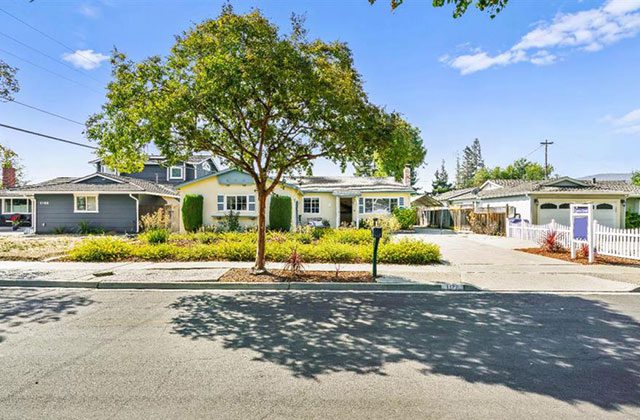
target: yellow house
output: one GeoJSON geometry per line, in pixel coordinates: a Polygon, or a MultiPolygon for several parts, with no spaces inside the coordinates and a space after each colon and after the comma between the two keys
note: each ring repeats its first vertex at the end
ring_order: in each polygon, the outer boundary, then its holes
{"type": "MultiPolygon", "coordinates": [[[[415,191],[409,185],[409,175],[405,174],[405,182],[399,182],[391,178],[336,176],[322,176],[300,177],[282,182],[273,193],[291,197],[292,207],[292,217],[291,226],[294,228],[301,225],[328,225],[332,227],[347,225],[358,226],[360,219],[389,214],[396,207],[409,206],[411,194],[415,191]]],[[[189,194],[201,195],[203,199],[203,224],[208,225],[217,225],[231,210],[239,214],[240,222],[245,227],[255,226],[257,219],[255,186],[252,177],[236,169],[226,169],[213,174],[178,185],[177,189],[181,198],[189,194]]],[[[267,203],[267,222],[269,219],[269,203],[267,203]]]]}

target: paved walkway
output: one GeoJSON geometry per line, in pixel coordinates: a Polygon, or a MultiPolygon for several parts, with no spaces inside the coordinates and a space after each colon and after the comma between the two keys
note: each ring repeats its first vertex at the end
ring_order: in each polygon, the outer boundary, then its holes
{"type": "MultiPolygon", "coordinates": [[[[532,244],[518,240],[480,235],[453,234],[446,231],[424,231],[420,233],[403,235],[440,245],[445,263],[440,265],[425,266],[379,265],[380,282],[390,283],[469,284],[482,290],[497,291],[601,292],[625,292],[640,288],[640,267],[586,266],[520,252],[513,249],[533,246],[532,244]]],[[[84,282],[104,281],[129,283],[142,282],[215,282],[230,268],[253,266],[251,262],[188,262],[156,263],[144,262],[110,263],[29,262],[0,261],[0,280],[50,280],[84,282]]],[[[368,271],[372,268],[367,264],[343,264],[340,269],[368,271]]],[[[307,270],[334,270],[334,264],[305,264],[307,270]]],[[[269,264],[270,268],[281,268],[281,264],[269,264]]]]}

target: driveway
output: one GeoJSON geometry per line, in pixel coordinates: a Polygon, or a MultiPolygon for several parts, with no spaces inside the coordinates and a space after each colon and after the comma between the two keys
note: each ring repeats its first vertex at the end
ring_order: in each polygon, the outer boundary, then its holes
{"type": "Polygon", "coordinates": [[[453,282],[458,281],[471,284],[483,290],[502,291],[602,291],[630,291],[640,287],[640,268],[635,267],[595,265],[590,266],[578,264],[516,251],[519,248],[536,247],[534,243],[517,239],[470,234],[457,234],[450,231],[424,229],[414,234],[400,235],[438,244],[441,248],[442,254],[448,269],[443,272],[435,272],[429,267],[425,268],[421,277],[424,281],[436,281],[440,279],[453,282]]]}
{"type": "Polygon", "coordinates": [[[500,419],[527,418],[638,418],[640,414],[640,306],[635,295],[472,294],[336,293],[213,293],[166,291],[141,291],[0,289],[0,418],[296,418],[424,418],[447,419],[474,418],[500,419]]]}

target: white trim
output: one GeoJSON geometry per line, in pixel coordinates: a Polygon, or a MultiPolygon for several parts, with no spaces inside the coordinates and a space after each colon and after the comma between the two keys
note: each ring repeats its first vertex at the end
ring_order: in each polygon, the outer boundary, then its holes
{"type": "MultiPolygon", "coordinates": [[[[397,208],[400,207],[400,196],[391,197],[387,196],[383,197],[360,197],[364,200],[363,203],[363,215],[387,214],[392,214],[391,206],[391,202],[389,202],[389,209],[385,211],[378,211],[366,212],[366,200],[385,200],[383,199],[391,200],[395,199],[397,202],[397,208]]],[[[402,208],[407,207],[405,202],[405,204],[402,208]]],[[[372,207],[373,210],[373,204],[372,207]]]]}
{"type": "Polygon", "coordinates": [[[99,194],[73,194],[73,203],[74,213],[99,213],[99,194]],[[93,197],[95,198],[96,206],[96,210],[78,210],[77,207],[77,198],[79,197],[93,197]]]}
{"type": "Polygon", "coordinates": [[[117,183],[124,183],[126,182],[111,177],[110,174],[106,174],[98,172],[72,181],[69,183],[75,184],[83,181],[89,179],[96,177],[100,177],[113,181],[117,183]]]}
{"type": "Polygon", "coordinates": [[[302,214],[304,214],[317,215],[321,213],[321,197],[317,196],[311,196],[307,197],[303,196],[302,205],[302,214]],[[316,212],[307,212],[305,211],[305,207],[304,200],[306,200],[307,199],[317,199],[318,201],[318,211],[316,212]]]}
{"type": "MultiPolygon", "coordinates": [[[[135,194],[150,195],[164,197],[179,198],[180,195],[165,194],[148,192],[143,190],[131,191],[132,190],[122,191],[45,191],[35,190],[29,192],[29,196],[41,194],[56,195],[122,195],[135,194]]],[[[19,196],[14,198],[20,198],[19,196]]]]}
{"type": "Polygon", "coordinates": [[[139,199],[133,196],[133,194],[129,194],[129,195],[136,203],[136,233],[139,233],[139,199]]]}
{"type": "Polygon", "coordinates": [[[181,165],[174,165],[167,167],[167,180],[185,180],[186,178],[186,164],[184,163],[181,165]],[[176,168],[174,169],[180,169],[181,171],[181,176],[179,177],[173,177],[172,174],[172,169],[176,168]]]}
{"type": "MultiPolygon", "coordinates": [[[[16,214],[27,215],[31,215],[33,212],[33,203],[31,203],[31,211],[23,212],[14,212],[16,211],[6,212],[5,209],[5,200],[10,200],[13,202],[13,200],[26,200],[28,204],[27,203],[27,208],[29,208],[30,199],[27,197],[4,197],[0,198],[1,211],[3,215],[12,215],[16,214]]],[[[13,203],[12,204],[12,211],[13,209],[13,203]]]]}
{"type": "MultiPolygon", "coordinates": [[[[255,194],[218,194],[223,195],[224,199],[223,203],[225,212],[230,211],[242,213],[251,214],[256,213],[257,210],[257,196],[253,204],[256,209],[252,210],[249,210],[249,196],[255,196],[255,194]],[[229,209],[227,205],[227,197],[246,197],[246,210],[229,209]]],[[[217,208],[217,201],[216,203],[216,210],[217,208]]]]}

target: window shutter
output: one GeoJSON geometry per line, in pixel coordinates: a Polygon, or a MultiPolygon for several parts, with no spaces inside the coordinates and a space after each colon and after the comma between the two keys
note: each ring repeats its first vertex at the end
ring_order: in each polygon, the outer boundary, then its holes
{"type": "Polygon", "coordinates": [[[404,197],[399,197],[398,202],[399,207],[401,207],[401,208],[405,206],[404,201],[404,197]]]}
{"type": "Polygon", "coordinates": [[[364,213],[364,200],[363,198],[359,198],[359,213],[362,214],[364,213]]]}
{"type": "Polygon", "coordinates": [[[218,195],[217,198],[217,210],[220,211],[224,211],[224,195],[218,195]]]}
{"type": "Polygon", "coordinates": [[[255,195],[249,195],[248,198],[248,211],[255,211],[256,209],[255,195]]]}

